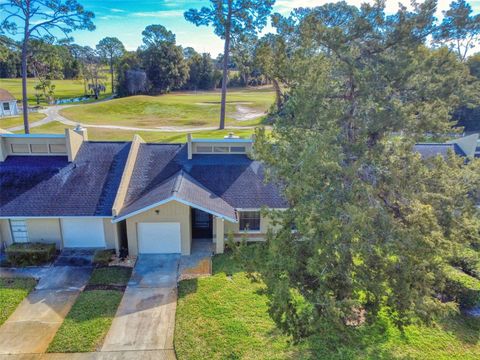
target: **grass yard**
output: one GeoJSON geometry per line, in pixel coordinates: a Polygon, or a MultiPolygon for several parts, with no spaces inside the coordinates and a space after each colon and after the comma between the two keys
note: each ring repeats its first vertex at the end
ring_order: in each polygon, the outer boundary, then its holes
{"type": "Polygon", "coordinates": [[[0,278],[0,326],[4,323],[22,301],[36,285],[36,280],[29,278],[0,278]]]}
{"type": "Polygon", "coordinates": [[[94,270],[91,277],[89,281],[89,285],[107,285],[122,286],[126,286],[129,280],[131,275],[132,269],[127,267],[102,267],[94,270]]]}
{"type": "MultiPolygon", "coordinates": [[[[23,117],[21,114],[20,116],[1,118],[0,119],[0,128],[5,129],[6,129],[17,126],[23,125],[23,117]]],[[[29,121],[30,123],[43,119],[46,115],[41,113],[30,113],[29,116],[29,121]]]]}
{"type": "MultiPolygon", "coordinates": [[[[100,141],[100,140],[109,141],[131,141],[136,133],[141,136],[145,141],[150,142],[177,143],[185,143],[187,134],[186,132],[158,132],[136,131],[128,131],[112,129],[94,128],[88,128],[88,134],[89,140],[100,141]]],[[[248,138],[254,133],[254,129],[243,129],[241,130],[212,130],[192,132],[193,136],[199,138],[222,138],[232,132],[243,138],[248,138]]],[[[65,128],[73,128],[72,126],[68,126],[58,122],[52,122],[42,126],[31,128],[31,133],[49,133],[53,134],[60,133],[64,134],[65,128]]],[[[18,131],[20,134],[22,131],[18,131]]]]}
{"type": "MultiPolygon", "coordinates": [[[[52,83],[56,86],[54,95],[56,99],[64,99],[80,97],[84,95],[84,84],[83,80],[52,80],[52,83]]],[[[17,100],[21,100],[22,96],[21,78],[9,79],[2,78],[0,81],[0,88],[7,90],[15,96],[17,100]]],[[[38,80],[30,77],[27,81],[28,100],[30,105],[37,105],[34,86],[38,84],[38,80]]],[[[107,89],[106,94],[102,93],[102,96],[107,96],[111,94],[110,83],[109,78],[103,81],[105,81],[107,89]]],[[[41,105],[45,105],[45,102],[41,102],[41,105]]],[[[105,76],[109,76],[107,73],[105,76]]]]}
{"type": "Polygon", "coordinates": [[[289,342],[289,338],[279,333],[267,312],[267,298],[262,292],[264,286],[260,283],[252,283],[238,265],[226,254],[215,256],[213,260],[213,277],[180,281],[176,319],[175,348],[179,360],[210,359],[362,359],[427,359],[438,360],[463,359],[467,360],[480,358],[480,319],[466,318],[460,315],[440,319],[431,327],[416,325],[407,326],[403,335],[384,317],[375,324],[354,329],[345,334],[339,335],[326,331],[322,337],[313,337],[298,345],[289,342]]]}
{"type": "MultiPolygon", "coordinates": [[[[123,295],[123,291],[115,290],[88,290],[81,293],[49,346],[47,352],[59,352],[63,353],[78,352],[87,352],[96,351],[101,345],[110,327],[123,295]]],[[[89,285],[100,285],[104,286],[115,285],[126,285],[131,273],[131,269],[114,267],[108,268],[98,268],[94,270],[89,281],[89,285]]]]}
{"type": "MultiPolygon", "coordinates": [[[[62,109],[61,114],[72,120],[88,124],[107,124],[145,128],[153,128],[163,126],[175,126],[194,127],[217,126],[219,121],[220,105],[220,91],[211,91],[209,92],[176,92],[159,96],[137,96],[115,99],[111,101],[95,104],[83,105],[62,109]]],[[[267,111],[274,101],[274,93],[271,88],[231,89],[227,96],[227,125],[246,126],[261,124],[267,111]]]]}

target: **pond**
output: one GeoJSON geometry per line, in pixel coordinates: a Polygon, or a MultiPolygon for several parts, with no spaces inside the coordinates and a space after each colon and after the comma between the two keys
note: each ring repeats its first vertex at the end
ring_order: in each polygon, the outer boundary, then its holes
{"type": "Polygon", "coordinates": [[[90,97],[88,96],[85,96],[81,97],[72,98],[62,99],[57,99],[55,102],[56,105],[58,105],[74,103],[85,101],[90,99],[90,97]]]}

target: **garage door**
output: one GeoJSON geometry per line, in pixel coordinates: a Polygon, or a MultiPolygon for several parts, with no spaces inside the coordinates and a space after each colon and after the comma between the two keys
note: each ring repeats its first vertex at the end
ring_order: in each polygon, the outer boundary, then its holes
{"type": "Polygon", "coordinates": [[[80,248],[88,248],[105,247],[105,239],[104,234],[103,219],[62,219],[62,228],[64,247],[80,248]]]}
{"type": "Polygon", "coordinates": [[[180,223],[139,223],[138,226],[139,253],[149,254],[181,253],[181,246],[180,223]]]}

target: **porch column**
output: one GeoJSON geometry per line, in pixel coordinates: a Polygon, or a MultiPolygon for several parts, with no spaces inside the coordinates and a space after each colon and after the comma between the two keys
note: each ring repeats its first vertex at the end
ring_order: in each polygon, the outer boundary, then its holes
{"type": "Polygon", "coordinates": [[[216,254],[220,254],[224,253],[224,219],[216,217],[215,219],[216,237],[216,254]]]}

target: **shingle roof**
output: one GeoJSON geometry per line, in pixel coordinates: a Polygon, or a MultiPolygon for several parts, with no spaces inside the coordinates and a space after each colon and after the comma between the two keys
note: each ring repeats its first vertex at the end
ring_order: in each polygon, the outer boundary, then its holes
{"type": "Polygon", "coordinates": [[[451,150],[456,154],[460,156],[465,156],[464,152],[460,148],[457,144],[449,143],[419,143],[414,146],[414,151],[418,152],[421,156],[425,159],[437,156],[438,155],[442,155],[440,156],[445,157],[448,155],[448,151],[451,150]]]}
{"type": "Polygon", "coordinates": [[[180,171],[138,199],[122,210],[119,218],[136,212],[150,206],[172,200],[176,200],[190,205],[197,208],[209,211],[232,220],[236,219],[235,209],[219,197],[214,194],[208,189],[203,186],[188,174],[181,170],[180,171]]]}
{"type": "Polygon", "coordinates": [[[4,162],[0,162],[0,216],[20,216],[24,217],[47,216],[111,216],[113,204],[118,188],[130,147],[130,143],[104,142],[84,142],[81,147],[74,162],[69,163],[67,157],[57,156],[10,156],[4,162]]]}
{"type": "Polygon", "coordinates": [[[0,88],[0,101],[16,101],[15,97],[9,92],[7,90],[3,89],[0,88]]]}
{"type": "Polygon", "coordinates": [[[170,189],[169,180],[183,170],[183,179],[191,184],[185,188],[184,196],[209,206],[212,211],[218,205],[217,212],[225,211],[230,213],[233,209],[244,208],[259,208],[263,206],[274,208],[286,208],[287,204],[280,192],[280,188],[273,183],[264,183],[264,167],[260,162],[249,159],[246,155],[203,155],[197,154],[189,161],[187,157],[187,146],[178,144],[141,144],[125,201],[126,206],[122,213],[139,210],[139,203],[146,207],[154,203],[166,190],[170,189]],[[226,208],[226,203],[231,209],[226,208]],[[216,201],[214,205],[212,198],[216,201]]]}

